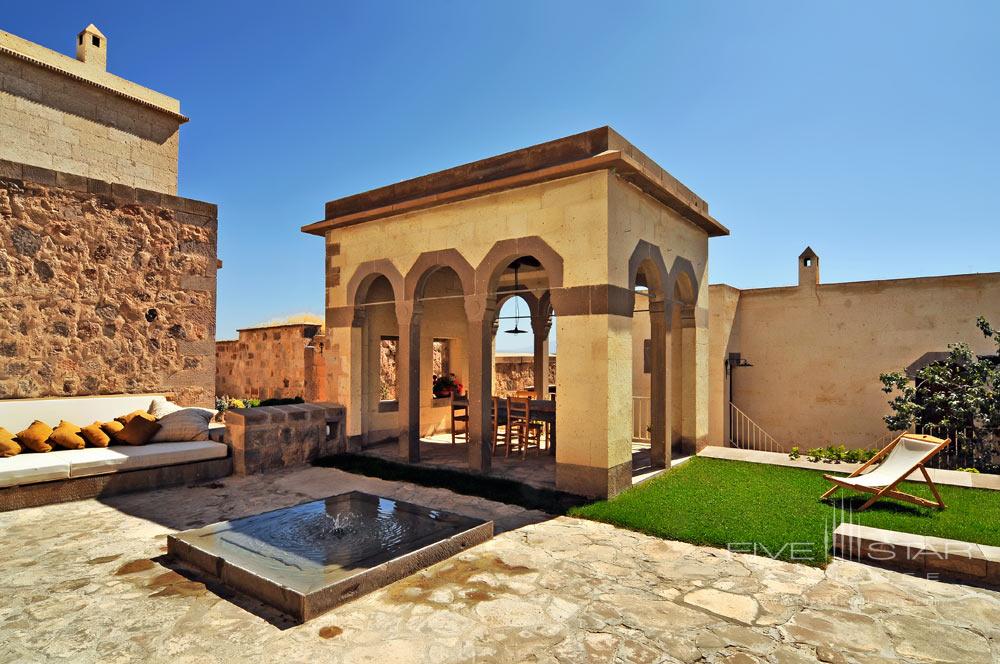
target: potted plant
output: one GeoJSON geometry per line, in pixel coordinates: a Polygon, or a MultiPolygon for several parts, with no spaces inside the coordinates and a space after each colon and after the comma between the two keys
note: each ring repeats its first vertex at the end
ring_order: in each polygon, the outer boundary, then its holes
{"type": "Polygon", "coordinates": [[[456,379],[455,374],[446,374],[448,375],[435,376],[432,390],[435,398],[445,398],[455,396],[460,396],[464,393],[464,388],[456,379]]]}

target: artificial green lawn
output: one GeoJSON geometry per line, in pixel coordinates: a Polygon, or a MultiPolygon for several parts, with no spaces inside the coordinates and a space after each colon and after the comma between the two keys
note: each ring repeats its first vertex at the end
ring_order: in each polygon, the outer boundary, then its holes
{"type": "MultiPolygon", "coordinates": [[[[661,537],[819,565],[830,560],[833,529],[842,521],[887,529],[1000,546],[1000,492],[938,485],[946,510],[920,507],[890,499],[880,500],[864,512],[853,512],[869,497],[842,489],[833,495],[833,502],[820,502],[820,496],[832,485],[817,471],[725,460],[696,457],[665,474],[621,494],[613,499],[571,509],[568,513],[661,537]]],[[[908,482],[900,487],[902,491],[931,499],[929,488],[920,483],[908,482]]]]}

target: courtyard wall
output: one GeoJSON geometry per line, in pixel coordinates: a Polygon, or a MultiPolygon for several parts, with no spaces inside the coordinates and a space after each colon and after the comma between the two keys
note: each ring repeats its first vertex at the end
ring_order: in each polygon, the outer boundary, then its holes
{"type": "Polygon", "coordinates": [[[975,274],[827,284],[819,283],[817,262],[814,273],[802,273],[799,286],[740,290],[727,285],[713,285],[710,290],[711,306],[711,443],[725,443],[728,393],[724,364],[728,353],[738,353],[753,366],[733,369],[733,402],[785,447],[805,448],[835,444],[851,448],[871,446],[884,439],[888,432],[882,418],[891,411],[878,379],[880,373],[905,369],[926,358],[929,353],[946,354],[949,344],[962,341],[984,355],[994,350],[974,325],[978,315],[1000,323],[1000,273],[975,274]]]}

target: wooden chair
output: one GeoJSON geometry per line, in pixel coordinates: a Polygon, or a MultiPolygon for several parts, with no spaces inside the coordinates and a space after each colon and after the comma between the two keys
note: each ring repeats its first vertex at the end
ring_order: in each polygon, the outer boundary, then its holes
{"type": "Polygon", "coordinates": [[[456,435],[464,435],[466,443],[468,442],[469,420],[469,408],[467,400],[457,401],[453,395],[451,403],[451,435],[452,445],[456,444],[456,435]],[[464,423],[462,431],[457,431],[457,427],[459,423],[464,423]]]}
{"type": "Polygon", "coordinates": [[[527,390],[516,390],[514,395],[518,398],[525,398],[529,399],[534,398],[534,392],[527,390]]]}
{"type": "Polygon", "coordinates": [[[822,495],[820,499],[826,499],[841,487],[874,495],[856,511],[863,511],[880,498],[889,497],[927,507],[945,508],[945,504],[925,467],[926,463],[951,443],[950,439],[941,439],[932,436],[904,433],[880,451],[871,459],[847,477],[824,475],[834,486],[822,495]],[[919,468],[936,500],[935,502],[896,490],[896,486],[919,468]],[[869,472],[864,472],[876,462],[880,462],[878,466],[869,472]]]}
{"type": "Polygon", "coordinates": [[[541,450],[542,446],[541,441],[543,425],[531,419],[531,398],[512,397],[507,399],[508,435],[507,456],[512,446],[512,438],[516,436],[518,443],[518,447],[522,454],[522,458],[526,458],[527,448],[533,443],[541,450]]]}
{"type": "Polygon", "coordinates": [[[508,413],[501,405],[506,406],[504,398],[496,396],[492,396],[492,410],[491,423],[492,427],[491,450],[493,455],[495,455],[499,439],[502,435],[505,448],[509,453],[510,439],[510,427],[508,424],[508,413]]]}

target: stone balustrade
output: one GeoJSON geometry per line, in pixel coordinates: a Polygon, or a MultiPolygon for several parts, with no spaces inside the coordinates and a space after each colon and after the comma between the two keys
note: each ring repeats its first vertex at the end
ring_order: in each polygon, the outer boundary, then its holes
{"type": "Polygon", "coordinates": [[[229,410],[225,413],[226,443],[230,446],[234,464],[234,474],[249,475],[305,464],[319,457],[346,451],[344,431],[344,406],[332,403],[305,403],[229,410]]]}

